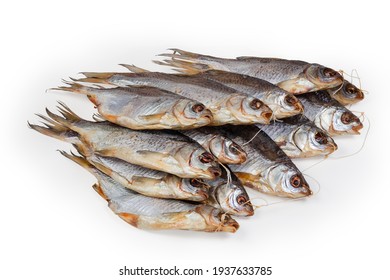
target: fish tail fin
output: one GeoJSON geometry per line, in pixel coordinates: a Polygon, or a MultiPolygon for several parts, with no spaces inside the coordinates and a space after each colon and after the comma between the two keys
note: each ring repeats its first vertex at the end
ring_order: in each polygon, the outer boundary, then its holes
{"type": "MultiPolygon", "coordinates": [[[[171,54],[165,53],[157,55],[170,59],[163,60],[166,63],[168,63],[177,68],[181,68],[182,73],[191,74],[202,72],[209,70],[218,69],[215,66],[219,67],[220,61],[222,59],[215,57],[189,52],[178,49],[168,49],[174,52],[171,54]]],[[[162,64],[161,62],[157,64],[162,64]]]]}
{"type": "Polygon", "coordinates": [[[64,103],[60,102],[58,103],[61,105],[57,106],[57,107],[62,116],[54,114],[50,110],[46,108],[46,112],[48,116],[49,117],[44,117],[40,115],[37,116],[39,116],[49,123],[49,125],[53,126],[53,125],[57,128],[64,127],[68,130],[69,130],[73,131],[73,135],[74,134],[80,135],[77,133],[81,130],[80,129],[75,123],[82,120],[82,119],[69,109],[64,103]]]}
{"type": "Polygon", "coordinates": [[[162,61],[158,61],[154,60],[153,62],[159,65],[167,66],[171,67],[176,71],[180,73],[193,75],[191,74],[196,74],[207,71],[212,69],[209,65],[198,63],[181,60],[175,59],[171,58],[173,59],[166,59],[162,61]]]}
{"type": "Polygon", "coordinates": [[[71,77],[72,81],[70,81],[62,80],[62,82],[69,86],[60,86],[56,88],[52,88],[52,90],[58,90],[71,92],[76,93],[84,94],[86,95],[90,93],[88,90],[88,87],[82,85],[82,84],[75,82],[80,80],[72,79],[71,77]]]}
{"type": "Polygon", "coordinates": [[[47,117],[39,114],[36,115],[45,121],[42,121],[43,126],[32,124],[28,122],[28,127],[40,133],[53,138],[70,143],[75,144],[76,144],[80,143],[79,136],[79,134],[68,127],[56,121],[52,118],[47,117]]]}
{"type": "MultiPolygon", "coordinates": [[[[84,156],[78,156],[71,152],[71,154],[67,153],[64,151],[59,151],[62,155],[76,163],[87,170],[91,173],[96,176],[95,172],[98,172],[95,166],[89,162],[88,161],[84,156]]],[[[108,201],[109,201],[108,197],[106,196],[99,183],[95,183],[92,187],[102,198],[108,201]]]]}
{"type": "Polygon", "coordinates": [[[151,71],[135,66],[136,65],[122,64],[118,64],[124,67],[130,71],[130,72],[135,73],[142,73],[149,72],[151,71]]]}
{"type": "Polygon", "coordinates": [[[169,54],[163,53],[165,54],[160,54],[157,56],[163,56],[168,57],[194,61],[195,60],[201,59],[206,56],[199,54],[182,50],[180,49],[175,48],[171,48],[167,50],[173,51],[173,54],[169,54]]]}
{"type": "Polygon", "coordinates": [[[75,154],[72,152],[70,154],[64,151],[59,150],[60,154],[76,163],[82,167],[90,171],[96,168],[92,165],[92,164],[88,162],[86,158],[82,156],[79,156],[75,154]]]}
{"type": "Polygon", "coordinates": [[[97,83],[104,84],[111,84],[109,81],[109,80],[115,73],[104,72],[98,73],[100,72],[81,72],[80,74],[84,75],[86,77],[84,78],[77,79],[78,82],[97,83]]]}

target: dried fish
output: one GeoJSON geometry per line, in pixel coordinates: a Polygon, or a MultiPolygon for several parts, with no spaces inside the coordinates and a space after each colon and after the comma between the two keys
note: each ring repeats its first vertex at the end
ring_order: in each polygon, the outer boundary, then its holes
{"type": "Polygon", "coordinates": [[[332,89],[328,89],[327,91],[331,96],[331,97],[335,99],[343,105],[349,105],[354,104],[364,99],[364,95],[363,91],[351,83],[345,80],[344,81],[342,87],[338,86],[338,87],[332,89]]]}
{"type": "Polygon", "coordinates": [[[360,134],[360,130],[363,128],[363,124],[360,122],[359,118],[337,101],[331,97],[329,93],[325,91],[314,92],[305,94],[298,97],[304,106],[305,110],[304,111],[305,116],[316,124],[320,128],[328,132],[332,136],[350,134],[360,134]]]}
{"type": "Polygon", "coordinates": [[[233,171],[244,185],[264,193],[277,196],[295,198],[308,196],[312,194],[308,184],[302,174],[287,155],[283,152],[265,132],[253,125],[251,126],[226,126],[219,128],[221,133],[225,133],[231,139],[240,145],[246,152],[248,156],[246,162],[240,165],[230,165],[231,170],[233,171]]]}
{"type": "Polygon", "coordinates": [[[202,204],[193,204],[183,201],[148,197],[134,192],[125,188],[108,176],[101,172],[82,158],[64,153],[62,154],[74,161],[89,171],[98,179],[98,183],[92,187],[107,201],[109,206],[112,211],[125,221],[135,227],[142,229],[156,230],[169,229],[190,230],[211,232],[220,231],[233,233],[239,228],[239,224],[227,214],[211,206],[202,204]]]}
{"type": "MultiPolygon", "coordinates": [[[[227,59],[198,54],[176,49],[170,49],[175,52],[172,54],[162,54],[159,56],[169,57],[174,60],[173,64],[179,60],[185,62],[180,64],[181,72],[190,74],[214,69],[238,73],[255,77],[269,82],[278,86],[291,93],[298,94],[319,90],[337,87],[343,82],[343,77],[336,71],[321,65],[295,60],[289,60],[274,58],[246,57],[238,57],[235,59],[227,59]]],[[[170,63],[170,60],[165,60],[165,62],[170,63]]]]}
{"type": "Polygon", "coordinates": [[[29,124],[31,128],[43,134],[74,144],[78,144],[82,142],[98,155],[118,158],[137,165],[173,174],[183,178],[196,178],[213,179],[221,175],[221,171],[215,158],[212,154],[203,149],[198,143],[176,132],[166,131],[144,131],[132,130],[115,125],[108,122],[93,122],[82,119],[69,109],[63,103],[59,110],[63,117],[54,114],[46,110],[50,118],[41,116],[46,122],[45,127],[29,124]]]}
{"type": "Polygon", "coordinates": [[[107,120],[122,126],[137,130],[142,129],[188,129],[195,128],[207,125],[212,121],[212,113],[201,103],[172,93],[167,91],[151,87],[141,86],[142,87],[110,88],[98,87],[100,88],[89,87],[76,83],[66,82],[71,87],[60,87],[56,89],[77,93],[85,94],[96,106],[100,114],[107,120]]]}
{"type": "Polygon", "coordinates": [[[303,158],[321,155],[328,155],[338,149],[337,146],[333,139],[323,130],[319,128],[311,121],[301,114],[293,117],[286,118],[282,120],[274,121],[269,125],[255,125],[258,127],[268,135],[290,158],[303,158]]]}
{"type": "Polygon", "coordinates": [[[180,178],[171,174],[146,168],[132,164],[117,158],[100,156],[93,153],[85,146],[76,145],[76,149],[95,167],[112,178],[123,186],[143,195],[154,197],[162,198],[179,199],[197,201],[203,201],[207,199],[210,186],[201,179],[193,179],[180,178]]]}
{"type": "MultiPolygon", "coordinates": [[[[179,75],[155,72],[125,73],[97,73],[83,72],[86,78],[78,79],[79,82],[88,82],[108,84],[125,87],[127,86],[142,85],[151,86],[173,92],[184,97],[199,101],[206,105],[213,115],[213,120],[210,125],[237,124],[269,123],[272,113],[271,109],[258,99],[239,92],[231,88],[206,79],[184,75],[179,75]]],[[[127,66],[131,70],[140,69],[133,66],[127,66]]]]}
{"type": "MultiPolygon", "coordinates": [[[[271,83],[257,78],[246,75],[218,70],[210,70],[203,72],[198,72],[195,76],[204,78],[221,83],[234,89],[252,96],[261,100],[273,111],[273,117],[279,119],[295,115],[300,113],[303,111],[303,107],[299,100],[292,94],[287,92],[271,83]]],[[[180,64],[182,61],[173,60],[174,65],[180,64]]]]}

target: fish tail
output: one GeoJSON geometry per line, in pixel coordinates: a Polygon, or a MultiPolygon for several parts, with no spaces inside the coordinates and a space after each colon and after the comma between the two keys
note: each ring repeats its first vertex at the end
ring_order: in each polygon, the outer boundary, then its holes
{"type": "Polygon", "coordinates": [[[38,132],[47,136],[52,137],[59,140],[74,144],[76,144],[80,143],[79,136],[79,134],[68,127],[48,117],[38,114],[36,115],[40,117],[40,118],[44,120],[45,121],[41,123],[45,126],[43,126],[32,124],[28,122],[28,127],[38,132]]]}
{"type": "Polygon", "coordinates": [[[155,63],[159,65],[168,66],[174,68],[174,70],[180,73],[193,75],[191,74],[198,74],[198,73],[207,71],[212,69],[209,65],[198,63],[187,61],[175,59],[170,59],[172,60],[166,59],[162,61],[152,61],[155,63]]]}
{"type": "Polygon", "coordinates": [[[71,160],[89,171],[94,170],[95,168],[92,164],[87,161],[83,156],[78,156],[72,152],[70,154],[64,151],[60,151],[62,150],[58,151],[65,157],[71,160]]]}
{"type": "MultiPolygon", "coordinates": [[[[96,176],[96,173],[98,173],[95,166],[87,161],[85,157],[83,156],[78,156],[71,152],[71,154],[67,153],[64,151],[59,151],[61,154],[62,155],[76,163],[87,170],[91,173],[96,176]]],[[[109,200],[107,196],[106,196],[99,183],[97,183],[92,186],[92,187],[101,197],[108,201],[109,200]]]]}
{"type": "Polygon", "coordinates": [[[124,67],[130,71],[130,72],[135,73],[140,73],[151,72],[147,70],[136,66],[135,65],[123,64],[118,64],[124,67]]]}
{"type": "Polygon", "coordinates": [[[80,73],[86,77],[84,78],[77,79],[78,82],[99,83],[102,84],[110,84],[109,80],[115,73],[104,72],[98,73],[100,72],[82,72],[80,73]]]}
{"type": "Polygon", "coordinates": [[[88,98],[97,106],[99,105],[98,98],[99,89],[105,88],[99,85],[96,85],[97,88],[85,86],[79,83],[79,82],[102,83],[99,79],[94,78],[88,79],[90,78],[84,79],[75,79],[71,78],[72,81],[67,81],[63,80],[64,83],[68,85],[69,86],[61,86],[57,88],[53,88],[53,90],[58,90],[65,91],[87,95],[88,98]]]}
{"type": "Polygon", "coordinates": [[[171,51],[173,51],[173,54],[160,54],[157,56],[163,56],[168,57],[181,59],[186,60],[193,60],[202,59],[203,55],[186,51],[179,49],[173,48],[168,49],[171,51]]]}

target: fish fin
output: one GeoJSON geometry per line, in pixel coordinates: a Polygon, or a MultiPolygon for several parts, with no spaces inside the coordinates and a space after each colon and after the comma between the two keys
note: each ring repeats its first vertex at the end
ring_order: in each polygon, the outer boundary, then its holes
{"type": "Polygon", "coordinates": [[[93,153],[89,147],[80,141],[79,143],[73,144],[73,146],[79,154],[86,158],[87,157],[93,156],[93,153]]]}
{"type": "MultiPolygon", "coordinates": [[[[118,216],[125,221],[131,225],[135,227],[138,227],[138,215],[133,214],[129,213],[125,213],[121,212],[123,213],[117,213],[118,216]]],[[[114,209],[113,211],[115,212],[114,209]]]]}
{"type": "Polygon", "coordinates": [[[124,67],[130,71],[130,72],[134,73],[138,73],[151,72],[147,70],[136,66],[135,65],[123,64],[119,64],[119,65],[124,67]]]}
{"type": "Polygon", "coordinates": [[[142,115],[138,116],[139,119],[144,120],[149,124],[159,124],[161,120],[161,119],[166,113],[164,112],[162,113],[147,115],[142,115]]]}
{"type": "Polygon", "coordinates": [[[94,169],[94,166],[89,162],[88,162],[86,158],[82,156],[78,156],[72,152],[70,154],[64,151],[58,151],[65,157],[71,160],[81,166],[88,170],[94,169]]]}
{"type": "Polygon", "coordinates": [[[99,122],[105,122],[106,120],[103,116],[97,113],[94,113],[92,117],[94,121],[99,122]]]}
{"type": "Polygon", "coordinates": [[[99,163],[97,159],[93,160],[95,159],[89,159],[95,167],[105,174],[111,177],[111,176],[113,172],[110,168],[106,167],[104,164],[100,163],[99,163]]]}
{"type": "Polygon", "coordinates": [[[46,122],[42,122],[44,126],[36,125],[32,124],[28,122],[28,126],[32,129],[47,136],[52,137],[59,140],[75,144],[80,142],[79,138],[79,134],[66,126],[60,123],[55,121],[55,120],[39,114],[36,115],[40,117],[40,118],[44,120],[46,122]]]}
{"type": "Polygon", "coordinates": [[[95,183],[92,187],[101,197],[107,201],[109,201],[109,199],[105,194],[101,187],[98,183],[95,183]]]}
{"type": "Polygon", "coordinates": [[[84,86],[79,83],[77,83],[78,80],[71,78],[72,81],[70,81],[62,80],[62,82],[69,86],[60,86],[56,88],[52,88],[52,90],[58,90],[71,92],[76,93],[87,94],[90,92],[86,91],[86,88],[88,88],[84,86]]]}
{"type": "Polygon", "coordinates": [[[84,75],[85,77],[86,78],[72,79],[72,80],[76,82],[81,82],[99,84],[107,84],[111,85],[111,82],[110,84],[109,79],[116,73],[108,72],[81,72],[80,74],[84,75]]]}
{"type": "Polygon", "coordinates": [[[172,59],[170,60],[166,59],[162,61],[156,61],[154,60],[153,62],[159,65],[167,66],[172,67],[174,71],[176,71],[180,73],[194,75],[192,74],[197,74],[203,72],[214,69],[209,66],[209,65],[198,63],[181,60],[176,59],[172,59]]]}
{"type": "Polygon", "coordinates": [[[81,120],[81,118],[75,113],[64,103],[60,101],[58,101],[59,105],[58,104],[57,108],[62,115],[63,115],[65,119],[71,122],[76,122],[81,120]]]}
{"type": "Polygon", "coordinates": [[[162,56],[174,58],[178,58],[186,60],[200,59],[202,56],[203,55],[195,53],[186,51],[179,49],[173,48],[167,49],[174,52],[172,53],[174,54],[165,54],[167,53],[160,54],[157,56],[162,56]]]}

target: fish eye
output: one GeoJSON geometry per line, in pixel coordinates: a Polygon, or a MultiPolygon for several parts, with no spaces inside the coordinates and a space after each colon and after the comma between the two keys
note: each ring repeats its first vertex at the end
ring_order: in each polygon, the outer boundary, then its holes
{"type": "Polygon", "coordinates": [[[209,163],[213,161],[214,161],[214,157],[211,153],[207,152],[202,153],[199,157],[199,160],[203,163],[209,163]]]}
{"type": "Polygon", "coordinates": [[[338,75],[338,71],[337,73],[335,70],[328,68],[324,68],[322,72],[323,72],[323,74],[326,78],[330,78],[334,77],[338,75]]]}
{"type": "Polygon", "coordinates": [[[237,202],[239,205],[243,205],[243,204],[247,203],[247,200],[245,196],[241,195],[237,197],[237,202]]]}
{"type": "Polygon", "coordinates": [[[349,124],[354,121],[356,120],[356,118],[352,113],[348,112],[344,112],[341,116],[341,122],[344,124],[349,124]]]}
{"type": "Polygon", "coordinates": [[[352,95],[352,96],[356,95],[356,90],[355,86],[354,86],[350,84],[350,85],[347,86],[345,90],[345,91],[348,95],[352,95]]]}
{"type": "Polygon", "coordinates": [[[196,113],[199,113],[205,110],[205,106],[202,104],[196,103],[198,104],[196,104],[192,106],[192,110],[196,113]]]}
{"type": "Polygon", "coordinates": [[[317,131],[314,136],[315,141],[322,145],[327,144],[328,142],[327,136],[324,132],[320,131],[317,131]]]}
{"type": "Polygon", "coordinates": [[[285,103],[290,106],[292,106],[296,104],[297,102],[297,98],[294,96],[290,94],[286,96],[285,99],[285,103]]]}
{"type": "Polygon", "coordinates": [[[301,185],[301,178],[297,175],[295,175],[291,177],[290,180],[291,185],[295,188],[299,188],[301,185]]]}
{"type": "Polygon", "coordinates": [[[235,143],[232,143],[229,147],[229,151],[234,154],[237,155],[239,154],[241,149],[239,145],[235,143]]]}
{"type": "Polygon", "coordinates": [[[202,179],[200,179],[194,178],[196,179],[192,179],[189,181],[192,186],[198,188],[200,188],[206,186],[206,185],[202,179]]]}
{"type": "Polygon", "coordinates": [[[249,104],[252,109],[256,110],[260,109],[263,104],[264,103],[260,100],[258,99],[254,99],[249,103],[251,104],[249,104]]]}

